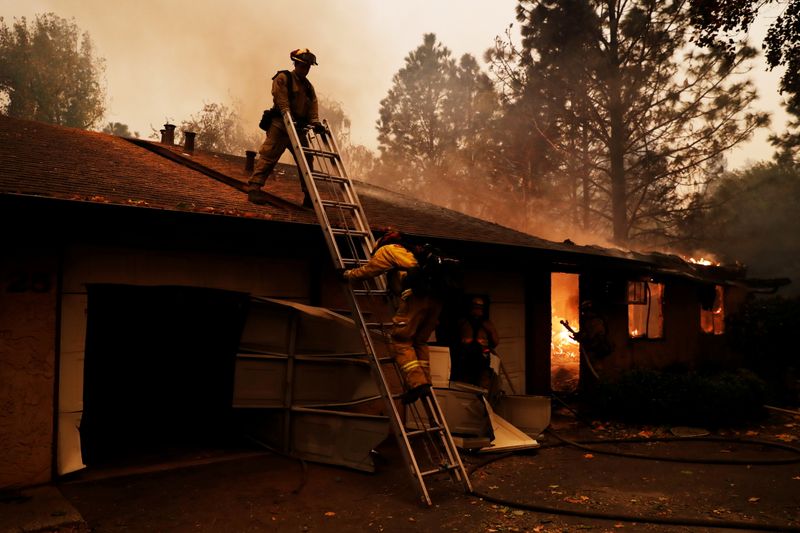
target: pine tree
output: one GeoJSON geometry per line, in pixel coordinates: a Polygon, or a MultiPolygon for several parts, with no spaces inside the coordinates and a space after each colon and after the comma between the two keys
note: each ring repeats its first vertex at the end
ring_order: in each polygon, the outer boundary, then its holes
{"type": "Polygon", "coordinates": [[[766,123],[766,115],[748,111],[756,96],[751,84],[734,76],[744,72],[755,51],[743,45],[732,58],[715,50],[700,51],[688,45],[691,35],[690,19],[683,2],[648,0],[559,1],[521,0],[516,11],[523,39],[519,49],[502,40],[489,53],[495,75],[504,86],[508,105],[506,114],[529,127],[517,133],[531,137],[527,168],[535,169],[519,177],[523,183],[536,180],[532,192],[550,199],[548,208],[562,211],[560,219],[586,221],[595,227],[606,227],[614,241],[624,245],[635,241],[661,245],[677,237],[680,218],[702,206],[701,198],[710,180],[714,179],[724,151],[748,138],[754,129],[766,123]],[[580,205],[581,216],[574,215],[580,205]]]}

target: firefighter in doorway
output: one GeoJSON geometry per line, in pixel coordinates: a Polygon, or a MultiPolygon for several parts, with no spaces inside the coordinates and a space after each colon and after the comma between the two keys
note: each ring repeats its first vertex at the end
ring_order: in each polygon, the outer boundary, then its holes
{"type": "Polygon", "coordinates": [[[460,321],[459,325],[460,339],[460,346],[456,364],[456,376],[459,380],[488,389],[490,388],[494,380],[494,372],[491,367],[491,355],[499,342],[499,338],[496,328],[488,317],[487,310],[487,302],[484,297],[471,297],[468,316],[460,321]]]}
{"type": "Polygon", "coordinates": [[[579,388],[584,392],[589,392],[596,386],[600,379],[598,369],[602,371],[603,360],[613,352],[614,344],[610,341],[608,333],[608,326],[597,305],[590,300],[586,300],[580,303],[580,330],[571,336],[579,343],[582,356],[581,369],[581,378],[579,382],[579,388]],[[583,372],[587,367],[594,379],[590,379],[590,375],[583,372]]]}
{"type": "Polygon", "coordinates": [[[406,283],[410,271],[418,268],[418,261],[413,252],[423,247],[411,246],[400,232],[390,227],[377,242],[371,258],[364,266],[342,272],[342,277],[346,280],[365,280],[386,273],[389,290],[399,298],[399,305],[392,319],[393,324],[391,334],[391,351],[404,379],[406,391],[402,399],[403,403],[410,404],[420,398],[428,396],[431,390],[430,357],[427,341],[437,326],[443,304],[436,294],[422,294],[406,283]]]}
{"type": "Polygon", "coordinates": [[[581,347],[592,360],[597,360],[602,359],[610,355],[614,347],[608,337],[608,328],[605,320],[593,302],[588,299],[580,303],[580,330],[573,335],[573,338],[580,343],[581,347]]]}
{"type": "MultiPolygon", "coordinates": [[[[318,102],[314,88],[307,76],[312,65],[317,65],[316,56],[307,49],[298,49],[289,53],[295,68],[291,71],[279,71],[272,79],[272,92],[274,107],[266,112],[261,125],[266,131],[266,138],[259,150],[259,156],[247,186],[248,198],[253,203],[262,204],[267,202],[268,195],[261,189],[283,153],[288,147],[297,163],[299,155],[294,153],[282,116],[283,112],[290,111],[298,130],[311,126],[318,134],[326,131],[318,116],[318,102]]],[[[301,176],[301,186],[305,195],[303,203],[303,207],[313,207],[304,182],[301,176]]],[[[302,146],[307,146],[305,135],[300,135],[302,146]]],[[[312,158],[308,157],[309,167],[312,158]]]]}

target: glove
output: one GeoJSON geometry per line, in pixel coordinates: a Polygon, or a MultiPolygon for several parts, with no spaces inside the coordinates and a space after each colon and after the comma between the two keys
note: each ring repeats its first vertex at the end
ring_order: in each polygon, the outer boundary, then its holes
{"type": "Polygon", "coordinates": [[[319,122],[316,122],[311,124],[312,130],[313,128],[314,133],[318,134],[322,134],[326,132],[326,128],[325,125],[319,122]]]}

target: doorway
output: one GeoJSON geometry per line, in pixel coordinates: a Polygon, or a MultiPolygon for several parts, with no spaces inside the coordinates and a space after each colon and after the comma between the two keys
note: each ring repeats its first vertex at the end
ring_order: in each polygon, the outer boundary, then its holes
{"type": "Polygon", "coordinates": [[[116,464],[205,448],[227,446],[235,436],[231,405],[235,357],[247,310],[248,294],[194,287],[93,284],[88,286],[87,327],[84,369],[83,405],[84,409],[80,427],[81,447],[84,463],[89,466],[116,464]]]}
{"type": "Polygon", "coordinates": [[[579,275],[567,273],[551,273],[551,388],[554,392],[567,393],[573,393],[578,390],[580,379],[580,348],[578,342],[574,340],[568,327],[575,330],[579,330],[579,275]]]}

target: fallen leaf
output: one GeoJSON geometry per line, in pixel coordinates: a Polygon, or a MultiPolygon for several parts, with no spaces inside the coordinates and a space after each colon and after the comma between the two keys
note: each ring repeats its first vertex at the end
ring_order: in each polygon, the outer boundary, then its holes
{"type": "Polygon", "coordinates": [[[637,436],[645,438],[649,438],[653,435],[652,431],[647,430],[643,430],[638,433],[637,432],[637,436]]]}
{"type": "Polygon", "coordinates": [[[620,523],[618,523],[614,525],[614,528],[620,529],[625,527],[624,524],[620,523]]]}
{"type": "Polygon", "coordinates": [[[332,517],[336,516],[336,513],[332,511],[329,511],[324,513],[324,516],[328,517],[332,517]]]}
{"type": "Polygon", "coordinates": [[[689,470],[681,470],[680,472],[681,474],[692,475],[693,473],[693,471],[689,470]]]}
{"type": "Polygon", "coordinates": [[[800,480],[800,476],[795,476],[791,478],[794,480],[800,480]]]}
{"type": "Polygon", "coordinates": [[[781,441],[787,442],[791,442],[797,439],[795,436],[787,434],[779,434],[774,436],[781,441]]]}
{"type": "Polygon", "coordinates": [[[748,502],[754,503],[759,501],[760,499],[760,497],[750,497],[749,499],[748,497],[748,502]]]}
{"type": "Polygon", "coordinates": [[[760,433],[758,431],[750,430],[748,431],[747,431],[745,435],[748,436],[756,436],[760,433]]]}
{"type": "Polygon", "coordinates": [[[416,519],[413,517],[409,517],[408,520],[410,522],[416,522],[416,519]]]}
{"type": "Polygon", "coordinates": [[[594,455],[590,453],[585,453],[583,457],[586,459],[590,459],[594,458],[594,455]]]}
{"type": "Polygon", "coordinates": [[[589,497],[582,495],[576,498],[570,497],[565,497],[564,500],[565,501],[569,503],[581,504],[585,504],[589,499],[589,497]]]}

